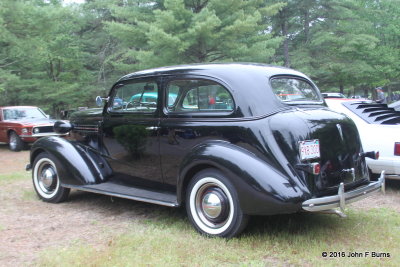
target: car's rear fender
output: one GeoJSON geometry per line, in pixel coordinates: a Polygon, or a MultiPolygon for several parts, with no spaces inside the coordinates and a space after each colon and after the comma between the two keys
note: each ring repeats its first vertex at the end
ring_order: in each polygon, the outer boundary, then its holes
{"type": "Polygon", "coordinates": [[[31,151],[30,162],[32,167],[35,158],[42,152],[46,152],[54,156],[57,161],[58,174],[62,184],[67,185],[79,185],[96,184],[105,181],[110,176],[112,171],[106,160],[97,153],[82,145],[77,142],[71,142],[63,138],[55,137],[46,137],[37,140],[32,146],[31,151]]]}
{"type": "Polygon", "coordinates": [[[264,215],[282,213],[292,213],[301,209],[301,203],[312,196],[306,187],[301,187],[301,183],[297,183],[292,179],[298,179],[293,177],[289,177],[245,149],[224,141],[213,141],[198,145],[187,155],[181,165],[178,181],[178,202],[181,203],[185,200],[186,186],[196,172],[204,168],[216,168],[223,172],[236,188],[242,210],[247,214],[253,214],[264,215]]]}

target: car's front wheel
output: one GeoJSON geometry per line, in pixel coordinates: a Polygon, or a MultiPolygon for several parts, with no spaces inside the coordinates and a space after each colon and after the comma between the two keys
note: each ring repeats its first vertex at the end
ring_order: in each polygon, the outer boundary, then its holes
{"type": "Polygon", "coordinates": [[[44,201],[53,203],[57,203],[66,200],[69,194],[70,189],[62,186],[58,175],[57,168],[54,157],[47,153],[43,152],[38,155],[35,159],[33,165],[32,177],[35,190],[38,196],[44,201]]]}
{"type": "Polygon", "coordinates": [[[243,213],[240,207],[236,190],[229,180],[219,171],[215,169],[206,169],[196,174],[190,182],[187,189],[186,200],[186,208],[190,221],[199,232],[208,236],[216,236],[229,238],[238,235],[245,227],[248,221],[248,216],[243,213]]]}
{"type": "Polygon", "coordinates": [[[21,139],[16,132],[12,131],[11,131],[9,135],[9,149],[16,152],[21,151],[24,147],[24,143],[21,139]]]}

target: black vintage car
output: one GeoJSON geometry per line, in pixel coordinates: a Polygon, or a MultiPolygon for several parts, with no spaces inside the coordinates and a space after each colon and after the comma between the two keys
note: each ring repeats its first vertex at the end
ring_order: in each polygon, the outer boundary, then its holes
{"type": "Polygon", "coordinates": [[[333,213],[344,216],[344,205],[384,188],[384,172],[378,181],[370,181],[364,157],[375,157],[375,152],[363,152],[356,127],[350,119],[327,108],[318,89],[304,74],[290,69],[256,64],[203,64],[160,68],[142,71],[124,76],[112,88],[107,99],[96,98],[99,103],[105,102],[104,107],[76,112],[71,115],[70,123],[59,121],[54,126],[58,133],[70,133],[70,139],[54,137],[42,138],[34,143],[28,168],[32,168],[34,189],[42,200],[55,203],[66,199],[71,189],[75,189],[174,207],[185,206],[190,220],[199,232],[211,236],[233,237],[244,229],[250,215],[267,215],[305,211],[333,213]]]}

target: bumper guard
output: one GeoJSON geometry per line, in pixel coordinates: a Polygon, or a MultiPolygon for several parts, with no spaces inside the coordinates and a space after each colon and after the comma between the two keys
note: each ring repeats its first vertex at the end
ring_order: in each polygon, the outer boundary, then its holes
{"type": "Polygon", "coordinates": [[[342,183],[339,185],[338,194],[336,195],[318,198],[313,198],[303,202],[302,205],[303,210],[311,212],[318,212],[333,213],[343,217],[346,217],[342,212],[344,212],[345,206],[346,204],[357,201],[370,195],[375,192],[381,190],[384,194],[385,190],[385,171],[382,171],[378,181],[368,183],[368,185],[362,186],[351,191],[345,192],[344,189],[344,184],[342,183]],[[340,208],[341,212],[333,209],[340,208]]]}

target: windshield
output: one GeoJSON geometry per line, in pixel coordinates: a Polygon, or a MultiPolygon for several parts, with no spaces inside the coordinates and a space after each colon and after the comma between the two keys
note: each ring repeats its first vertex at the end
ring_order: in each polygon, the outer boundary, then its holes
{"type": "Polygon", "coordinates": [[[17,120],[36,119],[40,119],[47,118],[43,111],[42,111],[38,108],[19,108],[17,109],[5,109],[3,110],[4,120],[17,120]]]}
{"type": "Polygon", "coordinates": [[[316,89],[309,83],[304,80],[293,78],[284,77],[280,78],[275,78],[271,79],[271,86],[275,94],[282,102],[289,103],[293,103],[316,102],[320,103],[322,100],[319,95],[316,89]]]}

